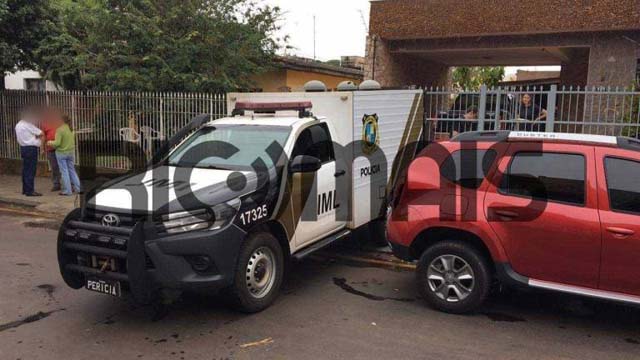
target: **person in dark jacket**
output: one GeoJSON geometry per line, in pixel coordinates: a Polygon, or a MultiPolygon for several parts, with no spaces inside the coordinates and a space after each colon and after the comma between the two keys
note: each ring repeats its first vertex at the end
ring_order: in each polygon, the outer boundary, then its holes
{"type": "Polygon", "coordinates": [[[521,96],[521,102],[518,111],[518,118],[528,121],[519,127],[525,131],[537,131],[542,132],[546,131],[546,126],[545,122],[547,115],[547,111],[534,103],[531,94],[526,93],[521,96]]]}

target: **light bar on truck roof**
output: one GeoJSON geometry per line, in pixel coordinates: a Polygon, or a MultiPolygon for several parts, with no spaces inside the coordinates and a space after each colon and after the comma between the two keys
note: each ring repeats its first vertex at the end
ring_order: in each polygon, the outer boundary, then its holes
{"type": "Polygon", "coordinates": [[[297,111],[300,118],[311,116],[311,113],[306,110],[313,108],[311,101],[285,102],[260,102],[238,101],[232,113],[233,116],[238,115],[244,115],[244,111],[252,111],[256,113],[274,113],[278,111],[297,111]]]}
{"type": "Polygon", "coordinates": [[[508,134],[508,140],[544,140],[559,141],[582,142],[602,144],[613,145],[618,145],[618,140],[615,136],[595,135],[584,134],[562,133],[532,132],[513,131],[508,134]]]}
{"type": "Polygon", "coordinates": [[[243,110],[263,112],[286,111],[303,111],[312,108],[312,103],[309,101],[302,101],[300,102],[237,102],[235,108],[237,110],[243,110]]]}

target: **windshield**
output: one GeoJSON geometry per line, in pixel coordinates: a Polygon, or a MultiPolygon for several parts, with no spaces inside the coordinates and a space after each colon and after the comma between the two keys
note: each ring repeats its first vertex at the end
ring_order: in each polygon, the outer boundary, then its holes
{"type": "Polygon", "coordinates": [[[253,170],[252,164],[260,158],[269,169],[274,166],[273,161],[266,151],[275,142],[283,148],[291,131],[290,127],[280,126],[238,125],[221,125],[205,127],[199,130],[175,150],[169,157],[167,161],[169,166],[208,168],[232,170],[253,170]]]}

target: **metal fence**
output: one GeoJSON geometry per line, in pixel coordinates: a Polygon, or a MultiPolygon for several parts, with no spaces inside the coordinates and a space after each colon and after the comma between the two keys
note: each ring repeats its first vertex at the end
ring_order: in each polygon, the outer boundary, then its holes
{"type": "Polygon", "coordinates": [[[188,93],[145,93],[123,92],[77,92],[73,91],[51,92],[44,92],[16,90],[0,92],[0,158],[19,159],[20,155],[14,129],[25,107],[32,105],[44,105],[57,108],[70,117],[79,143],[89,144],[91,153],[99,154],[95,160],[97,167],[128,170],[130,166],[127,152],[133,149],[126,143],[133,143],[142,148],[148,159],[152,156],[162,140],[168,139],[187,124],[196,115],[209,114],[216,118],[226,115],[226,96],[222,94],[188,93]]]}
{"type": "MultiPolygon", "coordinates": [[[[84,155],[97,153],[95,161],[97,167],[126,170],[130,168],[128,143],[134,143],[143,149],[146,156],[150,158],[163,140],[168,139],[197,115],[209,114],[218,119],[226,114],[226,96],[222,94],[109,92],[41,92],[16,90],[0,92],[0,158],[20,159],[19,147],[16,141],[14,129],[23,109],[29,105],[45,105],[58,108],[71,117],[79,143],[87,144],[92,148],[82,150],[84,155]]],[[[560,89],[554,85],[545,88],[488,88],[483,86],[479,91],[459,91],[437,88],[425,89],[425,107],[426,136],[429,141],[445,140],[461,132],[479,130],[514,130],[602,134],[620,136],[640,137],[640,93],[618,88],[582,88],[564,87],[560,89]],[[529,106],[524,104],[527,97],[529,106]]]]}
{"type": "Polygon", "coordinates": [[[640,137],[640,92],[617,88],[583,88],[566,87],[558,88],[555,84],[548,87],[512,88],[488,88],[483,86],[479,91],[455,91],[438,88],[428,88],[425,92],[425,116],[428,140],[445,140],[461,132],[480,130],[513,130],[547,132],[580,133],[636,137],[640,137]]]}

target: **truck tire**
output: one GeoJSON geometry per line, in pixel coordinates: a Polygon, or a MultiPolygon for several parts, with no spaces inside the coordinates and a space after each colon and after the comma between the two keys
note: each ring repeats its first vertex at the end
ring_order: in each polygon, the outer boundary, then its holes
{"type": "Polygon", "coordinates": [[[226,294],[232,306],[239,311],[247,313],[253,313],[261,311],[270,306],[278,296],[284,273],[284,258],[281,246],[274,236],[266,232],[259,232],[249,235],[240,251],[236,268],[233,285],[227,289],[226,294]]]}
{"type": "Polygon", "coordinates": [[[419,292],[429,305],[438,310],[449,313],[460,314],[471,313],[477,310],[484,302],[490,292],[491,284],[491,273],[489,265],[482,253],[472,246],[464,242],[452,240],[448,240],[436,244],[426,249],[419,260],[416,273],[419,292]]]}

